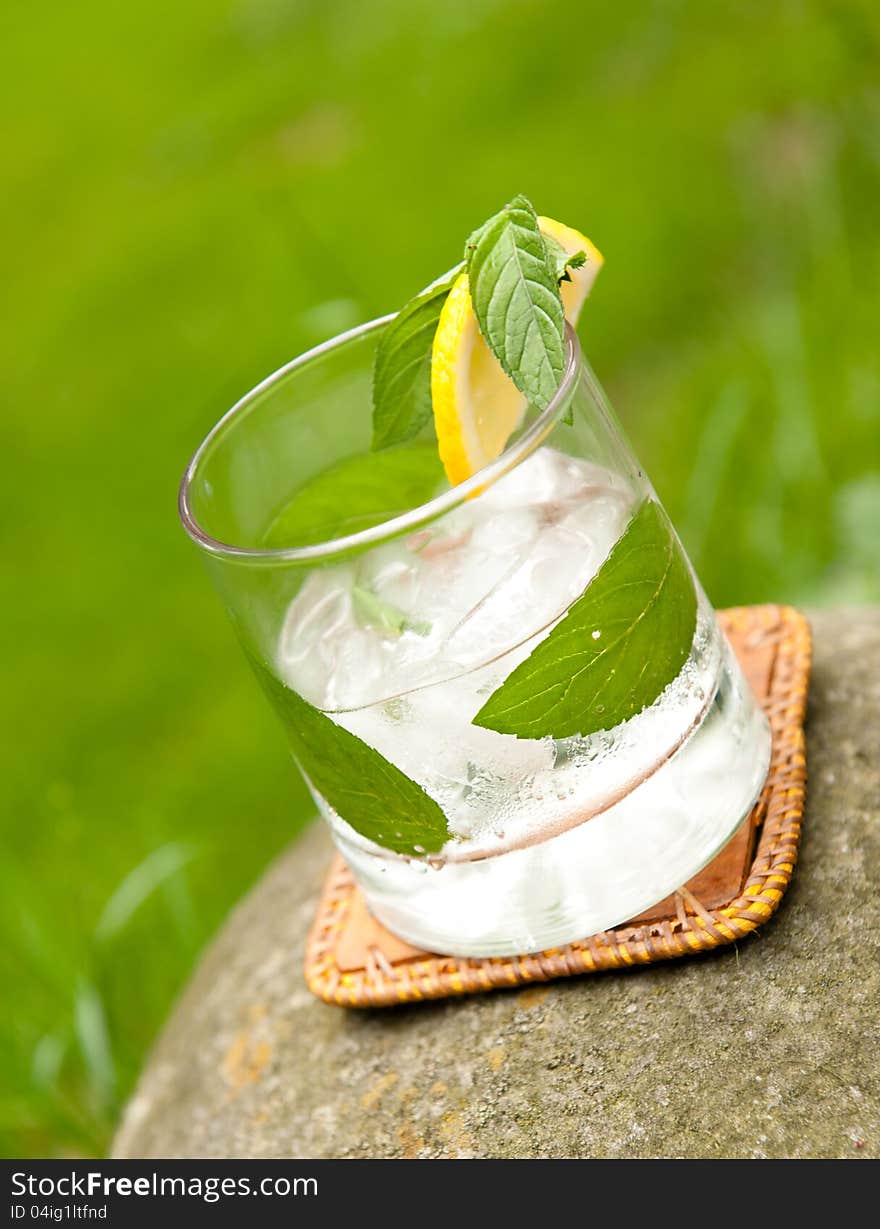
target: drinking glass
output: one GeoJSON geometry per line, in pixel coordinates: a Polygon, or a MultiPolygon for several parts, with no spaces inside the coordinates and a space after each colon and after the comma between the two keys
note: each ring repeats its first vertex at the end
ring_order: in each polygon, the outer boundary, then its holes
{"type": "Polygon", "coordinates": [[[286,364],[240,400],[208,434],[185,472],[179,496],[182,523],[201,551],[239,639],[281,720],[316,803],[374,915],[394,933],[427,950],[474,957],[532,952],[586,937],[633,917],[689,880],[722,848],[759,796],[769,766],[770,731],[666,517],[571,329],[567,328],[565,377],[547,409],[525,408],[521,425],[497,460],[454,488],[444,478],[430,424],[405,445],[370,452],[373,355],[389,316],[345,333],[286,364]],[[682,599],[661,617],[649,599],[637,620],[620,619],[619,603],[657,572],[663,543],[682,599]],[[562,712],[593,672],[605,675],[586,703],[587,718],[547,716],[547,694],[559,695],[562,712]],[[685,635],[673,674],[643,708],[644,686],[685,635]],[[513,698],[499,721],[501,692],[513,698]]]}

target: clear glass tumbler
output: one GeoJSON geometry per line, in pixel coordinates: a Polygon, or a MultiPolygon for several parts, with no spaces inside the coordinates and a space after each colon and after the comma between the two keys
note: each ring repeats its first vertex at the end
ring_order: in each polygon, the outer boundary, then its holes
{"type": "Polygon", "coordinates": [[[752,806],[767,775],[770,733],[683,551],[570,329],[564,380],[545,411],[529,410],[500,458],[454,489],[445,481],[430,428],[406,445],[371,453],[371,379],[376,344],[390,316],[346,333],[287,364],[240,400],[210,432],[185,472],[180,495],[182,524],[200,547],[246,653],[287,729],[293,752],[373,915],[404,939],[429,950],[475,956],[526,953],[573,941],[627,920],[686,882],[720,850],[752,806]]]}

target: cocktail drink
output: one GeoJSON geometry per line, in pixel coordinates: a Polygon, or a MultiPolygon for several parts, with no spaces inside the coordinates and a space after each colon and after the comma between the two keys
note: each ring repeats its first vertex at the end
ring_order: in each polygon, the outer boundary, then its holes
{"type": "MultiPolygon", "coordinates": [[[[561,333],[561,367],[547,392],[513,383],[480,316],[478,260],[429,290],[410,310],[350,332],[288,364],[234,407],[202,444],[184,478],[180,506],[186,528],[204,551],[246,652],[284,721],[294,754],[371,911],[391,930],[423,948],[463,955],[511,955],[563,944],[625,921],[683,884],[721,849],[760,794],[769,763],[769,731],[654,491],[635,459],[569,325],[561,333]],[[420,331],[429,335],[429,372],[417,370],[420,331]]],[[[599,268],[594,248],[582,262],[572,250],[583,237],[540,218],[546,253],[556,255],[571,318],[599,268]],[[555,246],[576,261],[567,268],[555,246]]]]}

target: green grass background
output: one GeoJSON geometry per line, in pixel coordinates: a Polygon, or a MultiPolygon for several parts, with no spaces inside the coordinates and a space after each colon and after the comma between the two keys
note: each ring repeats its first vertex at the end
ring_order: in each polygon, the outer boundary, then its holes
{"type": "Polygon", "coordinates": [[[4,18],[2,201],[6,311],[0,337],[3,571],[3,830],[0,1055],[2,1148],[13,1154],[102,1152],[148,1047],[195,957],[229,908],[310,814],[278,727],[252,680],[174,510],[178,477],[194,445],[237,395],[302,348],[397,305],[455,260],[467,232],[517,191],[592,236],[608,262],[580,329],[586,346],[715,603],[863,601],[880,597],[880,263],[877,234],[880,187],[880,11],[873,1],[543,3],[538,0],[139,0],[46,4],[15,6],[4,18]]]}

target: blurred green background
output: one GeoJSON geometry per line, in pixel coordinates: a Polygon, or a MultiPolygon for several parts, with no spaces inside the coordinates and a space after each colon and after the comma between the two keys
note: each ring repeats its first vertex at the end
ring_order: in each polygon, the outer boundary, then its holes
{"type": "Polygon", "coordinates": [[[590,234],[608,262],[580,328],[588,351],[717,605],[777,599],[808,603],[880,598],[880,249],[876,232],[880,191],[880,13],[875,2],[547,3],[542,0],[159,0],[51,2],[6,12],[4,27],[2,203],[8,312],[0,336],[2,360],[4,700],[8,723],[3,770],[1,1128],[7,1154],[100,1153],[158,1027],[200,948],[235,901],[311,812],[279,729],[250,675],[174,509],[178,476],[199,439],[240,392],[309,344],[397,306],[457,258],[465,234],[517,191],[590,234]]]}

